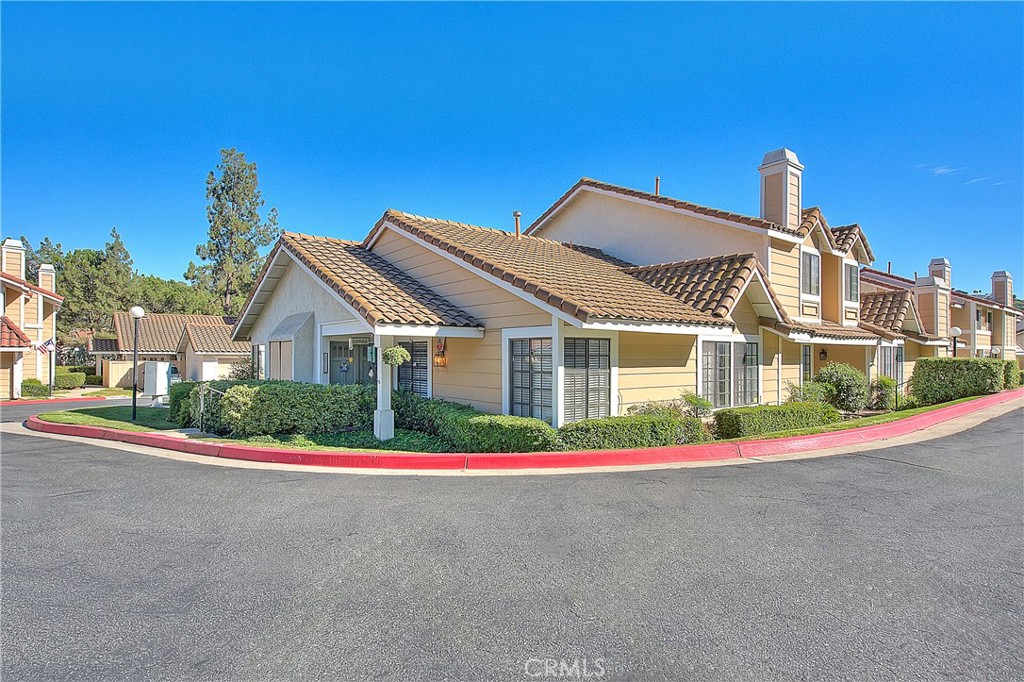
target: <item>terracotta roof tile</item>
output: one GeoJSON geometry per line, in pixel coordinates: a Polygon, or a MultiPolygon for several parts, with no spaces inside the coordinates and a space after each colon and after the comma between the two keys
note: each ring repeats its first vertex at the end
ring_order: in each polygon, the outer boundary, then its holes
{"type": "Polygon", "coordinates": [[[381,257],[366,249],[357,242],[285,232],[278,244],[293,253],[299,260],[354,308],[372,325],[380,324],[476,327],[481,326],[475,319],[381,257]]]}
{"type": "Polygon", "coordinates": [[[623,271],[624,261],[610,258],[598,250],[525,235],[519,238],[508,232],[388,210],[377,224],[364,243],[370,244],[379,230],[387,223],[493,276],[582,321],[619,320],[691,324],[723,325],[727,323],[640,282],[623,271]]]}
{"type": "Polygon", "coordinates": [[[668,263],[627,268],[624,271],[643,282],[717,318],[728,318],[740,296],[755,272],[759,273],[776,308],[782,313],[783,309],[770,285],[766,272],[753,253],[720,256],[668,263]]]}
{"type": "Polygon", "coordinates": [[[195,353],[250,354],[252,346],[249,342],[231,340],[232,325],[222,324],[202,324],[190,323],[185,325],[184,331],[178,346],[179,351],[183,350],[183,342],[186,338],[195,353]]]}
{"type": "Polygon", "coordinates": [[[42,288],[16,276],[5,272],[0,272],[0,280],[6,281],[42,294],[58,301],[63,301],[63,297],[51,291],[42,288]]]}
{"type": "MultiPolygon", "coordinates": [[[[163,313],[149,313],[139,321],[139,353],[176,353],[179,340],[187,324],[197,324],[234,325],[234,319],[230,317],[163,313]]],[[[117,336],[117,347],[119,352],[129,352],[133,350],[134,321],[127,312],[116,312],[113,317],[114,330],[117,336]]]]}
{"type": "Polygon", "coordinates": [[[866,340],[877,339],[879,335],[863,328],[843,325],[825,320],[820,323],[810,323],[777,321],[762,317],[759,322],[764,326],[777,329],[787,333],[792,332],[808,334],[813,338],[830,339],[861,339],[866,340]]]}
{"type": "Polygon", "coordinates": [[[900,289],[891,291],[872,293],[862,293],[860,299],[861,311],[860,316],[862,324],[871,325],[891,332],[900,333],[909,314],[913,316],[912,307],[912,296],[910,291],[905,289],[900,289]]]}
{"type": "Polygon", "coordinates": [[[844,253],[849,253],[856,243],[858,236],[861,240],[869,260],[874,261],[874,255],[863,231],[859,224],[855,224],[833,227],[829,226],[825,217],[820,208],[815,206],[803,210],[801,223],[797,232],[802,236],[809,234],[816,224],[820,224],[832,249],[844,253]]]}
{"type": "Polygon", "coordinates": [[[628,188],[584,177],[575,184],[526,229],[529,234],[561,207],[580,188],[591,188],[615,193],[623,196],[642,199],[652,203],[665,205],[716,218],[749,226],[778,231],[791,234],[799,234],[796,229],[785,228],[771,221],[759,218],[705,206],[665,196],[628,188]]]}
{"type": "Polygon", "coordinates": [[[7,316],[0,316],[0,347],[7,348],[24,348],[32,346],[32,343],[28,336],[7,316]]]}

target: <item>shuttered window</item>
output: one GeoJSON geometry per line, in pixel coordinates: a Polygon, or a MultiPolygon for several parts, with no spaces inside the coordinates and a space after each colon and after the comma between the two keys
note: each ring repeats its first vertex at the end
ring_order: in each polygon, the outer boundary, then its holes
{"type": "Polygon", "coordinates": [[[532,338],[510,340],[510,381],[509,412],[514,416],[534,417],[552,423],[552,388],[553,384],[552,343],[550,338],[532,338]]]}
{"type": "Polygon", "coordinates": [[[610,339],[565,338],[564,343],[564,416],[566,422],[610,416],[610,339]]]}
{"type": "Polygon", "coordinates": [[[428,380],[430,368],[429,361],[429,342],[425,341],[400,342],[398,345],[406,349],[410,354],[411,360],[398,366],[398,385],[400,389],[411,391],[423,397],[428,397],[428,380]]]}

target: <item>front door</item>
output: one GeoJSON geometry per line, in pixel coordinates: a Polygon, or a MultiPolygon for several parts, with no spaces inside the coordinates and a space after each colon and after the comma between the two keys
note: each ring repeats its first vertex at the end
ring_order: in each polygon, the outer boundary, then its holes
{"type": "Polygon", "coordinates": [[[348,341],[330,341],[330,383],[346,385],[357,384],[370,384],[374,382],[375,370],[375,364],[369,356],[371,346],[368,341],[356,341],[353,344],[350,350],[348,341]]]}

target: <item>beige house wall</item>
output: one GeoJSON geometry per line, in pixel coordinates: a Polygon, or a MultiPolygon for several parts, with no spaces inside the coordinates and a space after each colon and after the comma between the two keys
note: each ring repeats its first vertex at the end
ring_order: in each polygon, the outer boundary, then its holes
{"type": "Polygon", "coordinates": [[[820,314],[822,319],[840,323],[844,322],[843,313],[843,294],[842,290],[843,284],[842,272],[843,268],[843,258],[824,252],[821,255],[821,305],[820,314]]]}
{"type": "Polygon", "coordinates": [[[787,388],[788,384],[800,385],[801,381],[801,349],[802,345],[782,338],[782,356],[781,379],[782,399],[783,403],[789,396],[787,388]]]}
{"type": "Polygon", "coordinates": [[[678,399],[684,391],[699,393],[697,385],[697,359],[696,336],[619,332],[619,367],[618,378],[620,411],[625,414],[631,406],[650,401],[666,401],[678,399]]]}
{"type": "Polygon", "coordinates": [[[0,355],[0,400],[8,400],[12,398],[12,393],[14,366],[17,354],[9,352],[2,352],[0,355]]]}
{"type": "Polygon", "coordinates": [[[770,258],[769,271],[771,284],[781,304],[790,315],[800,315],[800,294],[799,271],[800,251],[799,246],[771,238],[770,245],[770,258]]]}

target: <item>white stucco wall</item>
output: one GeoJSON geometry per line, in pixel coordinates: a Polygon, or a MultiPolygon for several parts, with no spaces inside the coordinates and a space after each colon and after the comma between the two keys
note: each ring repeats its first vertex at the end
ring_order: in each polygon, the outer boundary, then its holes
{"type": "Polygon", "coordinates": [[[557,213],[542,230],[531,234],[553,240],[597,247],[608,253],[638,265],[660,263],[726,254],[751,252],[757,254],[763,263],[767,263],[766,242],[764,235],[674,212],[661,208],[614,197],[583,191],[557,213]]]}
{"type": "Polygon", "coordinates": [[[315,382],[321,369],[316,353],[316,332],[319,324],[349,321],[355,319],[311,272],[291,261],[285,273],[278,283],[272,296],[253,325],[250,337],[253,345],[266,344],[272,332],[284,318],[297,313],[308,312],[313,313],[313,323],[302,328],[295,336],[293,346],[293,380],[303,382],[315,382]]]}

